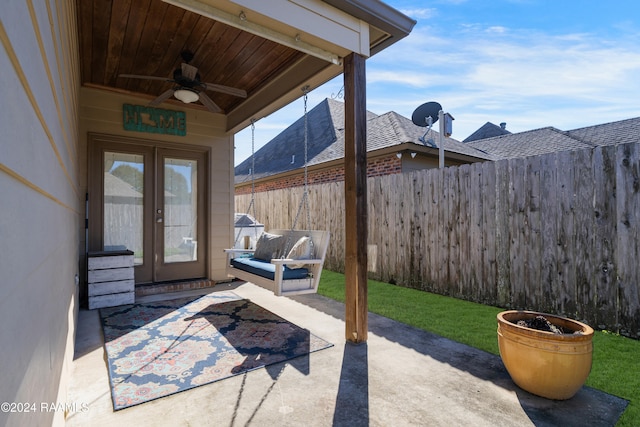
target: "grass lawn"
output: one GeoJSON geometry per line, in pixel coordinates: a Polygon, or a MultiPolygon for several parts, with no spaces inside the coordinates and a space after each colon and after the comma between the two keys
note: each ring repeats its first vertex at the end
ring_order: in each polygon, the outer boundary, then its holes
{"type": "MultiPolygon", "coordinates": [[[[497,327],[496,316],[502,309],[375,281],[369,280],[368,285],[368,297],[369,311],[468,345],[497,355],[499,354],[496,331],[497,327]]],[[[629,404],[616,426],[640,426],[640,341],[634,340],[610,333],[597,331],[593,339],[593,358],[592,369],[586,385],[628,400],[629,404]]],[[[344,290],[345,278],[343,274],[323,270],[318,293],[344,303],[344,290]]]]}

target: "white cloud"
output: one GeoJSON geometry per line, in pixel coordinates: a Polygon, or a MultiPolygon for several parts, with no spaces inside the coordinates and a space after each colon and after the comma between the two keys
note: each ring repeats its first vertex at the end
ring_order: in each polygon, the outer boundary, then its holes
{"type": "Polygon", "coordinates": [[[500,26],[491,26],[490,28],[489,26],[486,30],[487,33],[493,33],[502,34],[507,32],[508,31],[506,27],[500,26]]]}
{"type": "Polygon", "coordinates": [[[631,35],[629,39],[608,40],[581,33],[552,36],[540,32],[516,30],[501,27],[490,29],[475,25],[469,25],[445,36],[436,36],[434,28],[419,28],[406,39],[371,60],[368,69],[369,105],[377,113],[392,110],[409,117],[413,108],[428,100],[436,100],[455,116],[454,137],[463,139],[487,121],[498,123],[505,120],[514,132],[549,126],[569,129],[633,117],[640,115],[640,108],[636,101],[640,96],[640,53],[637,49],[637,36],[631,35]],[[384,93],[383,86],[388,85],[392,92],[384,93]]]}
{"type": "Polygon", "coordinates": [[[414,19],[430,19],[434,18],[437,14],[437,10],[433,8],[420,8],[416,9],[401,9],[400,11],[404,14],[414,19]]]}
{"type": "MultiPolygon", "coordinates": [[[[378,115],[392,110],[408,118],[416,107],[427,101],[437,101],[455,117],[453,137],[462,140],[488,121],[497,124],[507,121],[507,129],[516,132],[551,126],[566,130],[640,116],[640,49],[640,33],[629,30],[613,39],[586,33],[551,34],[505,27],[468,24],[453,28],[439,29],[434,22],[419,22],[410,35],[367,61],[367,107],[378,115]]],[[[255,125],[260,140],[266,142],[302,116],[302,100],[298,101],[255,125]]],[[[309,108],[313,108],[323,99],[337,94],[342,84],[341,76],[309,94],[309,108]]],[[[236,154],[237,162],[250,155],[250,139],[244,130],[237,138],[236,146],[245,150],[236,154]]],[[[435,12],[431,9],[404,10],[408,16],[432,16],[435,12]]]]}

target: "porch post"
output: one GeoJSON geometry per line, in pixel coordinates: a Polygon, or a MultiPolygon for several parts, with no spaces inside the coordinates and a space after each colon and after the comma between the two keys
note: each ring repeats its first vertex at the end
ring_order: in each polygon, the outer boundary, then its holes
{"type": "Polygon", "coordinates": [[[368,230],[366,128],[366,89],[365,57],[352,53],[344,59],[345,117],[345,231],[346,241],[345,245],[346,307],[346,340],[356,343],[366,342],[368,327],[367,278],[367,252],[368,230]]]}

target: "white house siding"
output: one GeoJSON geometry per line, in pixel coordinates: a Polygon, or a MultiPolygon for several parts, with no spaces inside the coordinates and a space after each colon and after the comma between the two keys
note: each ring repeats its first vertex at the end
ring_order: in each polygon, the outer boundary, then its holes
{"type": "Polygon", "coordinates": [[[16,403],[15,410],[25,410],[17,404],[29,404],[30,413],[0,411],[0,425],[63,425],[64,411],[48,411],[52,403],[66,404],[66,390],[73,354],[78,289],[74,278],[79,274],[80,224],[84,218],[83,196],[79,172],[77,118],[79,72],[74,0],[9,0],[0,10],[0,130],[0,361],[0,402],[16,403]]]}

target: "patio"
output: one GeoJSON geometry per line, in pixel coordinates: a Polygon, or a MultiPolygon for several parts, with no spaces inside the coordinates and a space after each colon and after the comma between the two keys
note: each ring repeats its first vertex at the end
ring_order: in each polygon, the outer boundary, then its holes
{"type": "Polygon", "coordinates": [[[528,426],[583,425],[587,419],[590,426],[613,426],[626,406],[625,400],[585,387],[570,401],[558,402],[536,397],[517,388],[510,379],[498,357],[370,313],[368,342],[360,345],[344,343],[344,305],[319,295],[307,295],[289,298],[279,297],[250,283],[238,281],[219,285],[211,289],[140,297],[138,301],[174,298],[224,290],[230,290],[333,343],[333,347],[285,362],[115,412],[113,410],[98,311],[80,310],[69,400],[80,407],[86,403],[86,411],[67,414],[67,426],[158,425],[226,425],[387,426],[419,425],[528,426]]]}

